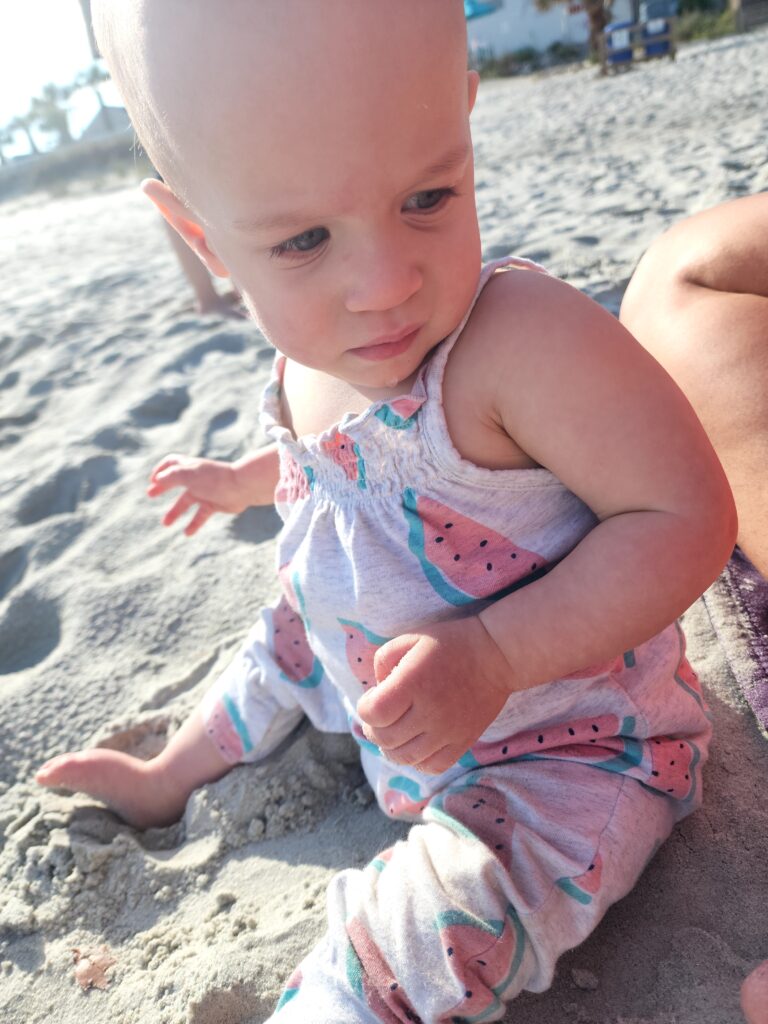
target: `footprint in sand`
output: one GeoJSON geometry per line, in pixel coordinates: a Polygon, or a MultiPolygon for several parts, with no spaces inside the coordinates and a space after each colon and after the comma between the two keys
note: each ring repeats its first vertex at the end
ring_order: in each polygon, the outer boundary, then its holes
{"type": "Polygon", "coordinates": [[[178,420],[190,403],[189,393],[184,386],[174,388],[163,388],[157,391],[130,411],[130,416],[137,425],[144,427],[149,427],[172,423],[178,420]]]}
{"type": "Polygon", "coordinates": [[[104,428],[95,434],[91,439],[92,444],[107,451],[118,451],[133,452],[141,448],[141,441],[131,432],[118,426],[104,428]]]}
{"type": "Polygon", "coordinates": [[[29,669],[40,663],[58,646],[61,637],[60,618],[57,604],[52,600],[40,597],[32,590],[14,599],[0,624],[0,675],[5,675],[29,669]]]}
{"type": "MultiPolygon", "coordinates": [[[[232,331],[219,331],[188,349],[180,356],[163,369],[168,372],[186,370],[196,367],[208,353],[221,352],[227,354],[239,354],[243,352],[248,338],[242,332],[232,331]]],[[[171,328],[165,334],[166,338],[169,334],[177,333],[171,328]]]]}
{"type": "Polygon", "coordinates": [[[10,592],[23,579],[28,563],[27,550],[26,546],[19,546],[0,555],[0,600],[6,597],[10,592]]]}
{"type": "Polygon", "coordinates": [[[29,525],[55,515],[74,513],[81,501],[88,501],[103,487],[116,481],[118,476],[116,459],[112,456],[102,455],[87,460],[78,468],[64,467],[50,479],[27,494],[22,500],[17,511],[17,521],[23,525],[29,525]]]}

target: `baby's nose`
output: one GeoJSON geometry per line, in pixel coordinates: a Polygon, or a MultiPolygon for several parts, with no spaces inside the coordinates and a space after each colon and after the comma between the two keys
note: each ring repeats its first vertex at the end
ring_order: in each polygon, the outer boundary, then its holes
{"type": "Polygon", "coordinates": [[[423,276],[412,254],[402,247],[392,242],[380,242],[359,255],[350,265],[349,278],[345,300],[347,308],[350,312],[384,311],[396,308],[408,301],[422,286],[423,276]]]}

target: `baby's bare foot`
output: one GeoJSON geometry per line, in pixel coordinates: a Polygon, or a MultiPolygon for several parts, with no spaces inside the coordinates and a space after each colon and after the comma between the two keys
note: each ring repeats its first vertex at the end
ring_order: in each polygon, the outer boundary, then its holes
{"type": "Polygon", "coordinates": [[[750,973],[742,985],[741,994],[741,1006],[748,1024],[768,1024],[768,959],[750,973]]]}
{"type": "Polygon", "coordinates": [[[35,780],[45,787],[60,787],[87,794],[104,802],[127,822],[139,829],[167,826],[179,819],[183,813],[188,793],[179,793],[170,780],[152,761],[146,762],[118,751],[105,748],[93,748],[84,751],[62,754],[45,763],[36,773],[35,780]]]}

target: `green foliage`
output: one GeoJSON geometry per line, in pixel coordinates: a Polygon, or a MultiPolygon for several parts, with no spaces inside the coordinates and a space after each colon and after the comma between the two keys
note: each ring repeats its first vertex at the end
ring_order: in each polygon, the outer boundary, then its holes
{"type": "Polygon", "coordinates": [[[676,29],[676,37],[681,42],[699,39],[713,39],[735,33],[737,29],[734,11],[726,10],[721,12],[703,11],[699,10],[684,14],[679,18],[676,29]]]}
{"type": "Polygon", "coordinates": [[[473,64],[483,78],[508,77],[527,73],[555,65],[582,61],[585,57],[585,47],[556,41],[549,46],[545,52],[530,46],[502,54],[478,56],[473,64]]]}
{"type": "Polygon", "coordinates": [[[582,61],[585,57],[585,50],[584,46],[560,41],[554,41],[548,48],[547,53],[552,63],[556,64],[571,63],[578,61],[582,61]]]}

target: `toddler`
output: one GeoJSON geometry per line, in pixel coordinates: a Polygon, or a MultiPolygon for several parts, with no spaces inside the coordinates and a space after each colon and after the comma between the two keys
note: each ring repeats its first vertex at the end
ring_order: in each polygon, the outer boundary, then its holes
{"type": "Polygon", "coordinates": [[[284,523],[278,542],[279,604],[265,611],[236,658],[160,755],[147,763],[105,748],[62,755],[40,769],[38,780],[98,795],[138,828],[175,821],[193,789],[271,751],[306,714],[319,730],[351,731],[383,812],[415,822],[408,836],[362,870],[341,872],[328,889],[329,933],[291,977],[273,1017],[276,1022],[491,1021],[519,991],[547,989],[560,953],[585,940],[612,903],[627,893],[676,822],[699,806],[711,725],[675,619],[718,574],[734,544],[735,516],[728,486],[702,428],[676,386],[610,315],[530,262],[509,258],[481,268],[469,117],[479,82],[468,70],[461,0],[259,0],[230,0],[225,12],[212,0],[102,0],[94,9],[99,40],[144,145],[165,179],[145,182],[145,192],[214,274],[229,274],[278,354],[262,411],[273,445],[231,465],[171,455],[151,475],[150,496],[183,488],[165,522],[191,512],[190,535],[212,514],[275,501],[284,523]]]}

